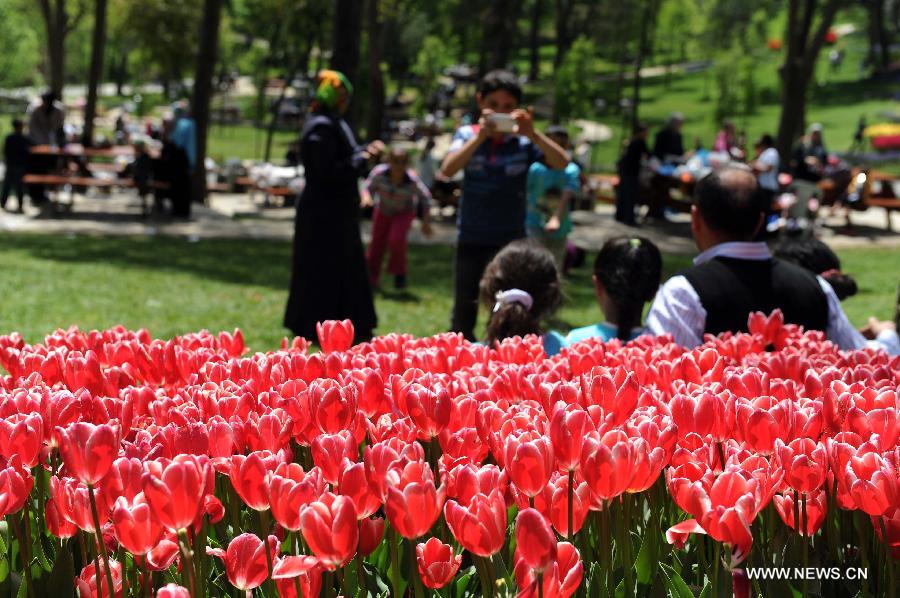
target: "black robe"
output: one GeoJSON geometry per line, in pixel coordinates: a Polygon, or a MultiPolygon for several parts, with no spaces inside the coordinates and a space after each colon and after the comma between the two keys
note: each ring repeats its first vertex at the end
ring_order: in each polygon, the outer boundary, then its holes
{"type": "Polygon", "coordinates": [[[308,118],[301,133],[301,159],[305,172],[305,186],[297,205],[295,223],[291,286],[283,324],[296,335],[315,340],[317,321],[349,319],[353,322],[357,341],[369,339],[377,321],[359,227],[359,204],[358,179],[366,174],[367,162],[350,129],[339,116],[319,111],[308,118]]]}

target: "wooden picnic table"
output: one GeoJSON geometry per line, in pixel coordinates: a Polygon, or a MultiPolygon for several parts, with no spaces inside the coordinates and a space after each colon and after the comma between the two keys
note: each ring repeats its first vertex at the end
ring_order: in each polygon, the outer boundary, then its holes
{"type": "Polygon", "coordinates": [[[132,157],[136,154],[132,145],[127,145],[115,146],[104,148],[85,147],[79,144],[68,144],[64,146],[36,145],[31,148],[31,153],[41,155],[67,157],[103,158],[132,157]]]}

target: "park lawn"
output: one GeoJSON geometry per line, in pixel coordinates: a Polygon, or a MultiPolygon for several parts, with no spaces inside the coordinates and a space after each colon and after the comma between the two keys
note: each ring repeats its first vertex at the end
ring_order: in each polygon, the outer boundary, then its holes
{"type": "MultiPolygon", "coordinates": [[[[274,350],[288,332],[281,325],[290,274],[290,244],[285,242],[238,240],[203,240],[193,243],[183,239],[162,237],[109,237],[6,234],[0,237],[0,288],[5,290],[0,316],[0,335],[18,330],[30,342],[36,342],[56,328],[76,325],[84,329],[105,328],[120,324],[133,329],[145,327],[158,339],[204,328],[215,331],[241,328],[252,350],[274,350]]],[[[406,292],[383,291],[377,295],[377,308],[380,319],[379,333],[404,332],[427,336],[447,329],[452,296],[452,248],[447,246],[413,246],[410,252],[410,287],[406,292]]],[[[861,324],[870,313],[884,319],[891,318],[897,287],[895,249],[853,249],[839,252],[847,272],[856,275],[861,293],[844,304],[853,323],[861,324]]],[[[565,328],[596,322],[600,314],[593,301],[589,265],[574,272],[565,285],[567,300],[554,325],[565,328]]],[[[665,263],[666,276],[690,264],[689,256],[666,256],[665,263]]],[[[390,280],[385,278],[385,288],[390,290],[390,280]]],[[[486,310],[479,315],[483,324],[486,310]]]]}
{"type": "MultiPolygon", "coordinates": [[[[213,124],[210,129],[208,139],[208,155],[220,165],[230,158],[261,160],[264,155],[267,132],[265,128],[257,128],[250,124],[232,125],[213,124]]],[[[279,164],[287,151],[288,144],[299,139],[299,131],[277,130],[274,135],[270,160],[279,164]]]]}

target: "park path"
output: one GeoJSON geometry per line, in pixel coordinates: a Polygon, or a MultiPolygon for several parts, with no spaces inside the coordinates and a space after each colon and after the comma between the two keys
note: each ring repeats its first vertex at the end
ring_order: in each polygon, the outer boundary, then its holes
{"type": "MultiPolygon", "coordinates": [[[[265,207],[260,196],[251,199],[248,194],[213,194],[208,205],[194,206],[192,220],[187,222],[156,218],[142,218],[140,204],[134,194],[116,192],[108,196],[76,196],[73,212],[53,218],[41,217],[37,210],[26,204],[25,215],[0,211],[0,234],[11,232],[69,235],[174,236],[196,241],[209,238],[262,239],[288,242],[292,239],[294,210],[289,207],[265,207]]],[[[664,252],[674,254],[692,254],[696,252],[691,236],[689,218],[681,214],[673,215],[670,222],[637,228],[626,227],[614,221],[612,206],[601,204],[593,211],[577,211],[572,215],[576,226],[570,238],[578,245],[589,251],[597,251],[608,237],[624,234],[640,234],[657,243],[664,252]]],[[[900,248],[900,234],[885,230],[885,212],[879,208],[852,215],[856,231],[852,236],[836,232],[842,223],[841,218],[828,218],[822,233],[823,240],[836,248],[851,247],[900,248]]],[[[415,225],[410,235],[411,244],[452,244],[455,239],[455,228],[452,216],[434,214],[435,234],[431,239],[425,239],[415,225]]],[[[370,223],[363,223],[363,237],[368,239],[370,223]]]]}

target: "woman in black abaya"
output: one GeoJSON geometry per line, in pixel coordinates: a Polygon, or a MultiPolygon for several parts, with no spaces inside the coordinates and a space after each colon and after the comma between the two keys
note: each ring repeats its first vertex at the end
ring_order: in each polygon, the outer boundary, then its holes
{"type": "Polygon", "coordinates": [[[297,205],[295,224],[291,286],[283,324],[296,335],[316,340],[316,322],[349,319],[353,322],[357,343],[370,338],[377,321],[359,228],[359,206],[358,179],[365,176],[369,161],[380,154],[385,146],[378,140],[365,147],[358,146],[348,125],[341,117],[349,105],[352,87],[344,75],[336,71],[327,70],[319,73],[319,84],[310,114],[302,130],[300,154],[305,173],[305,186],[297,205]]]}

